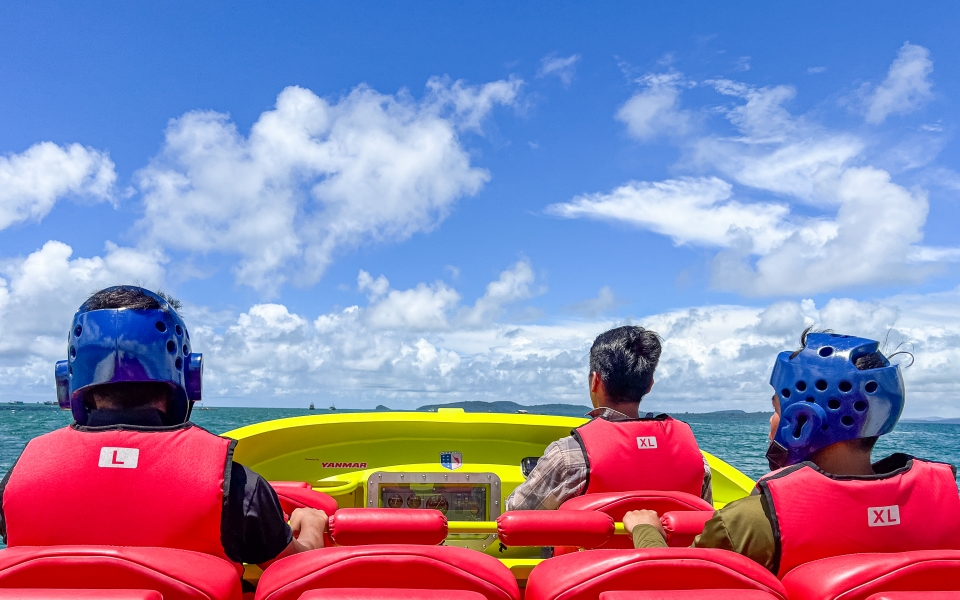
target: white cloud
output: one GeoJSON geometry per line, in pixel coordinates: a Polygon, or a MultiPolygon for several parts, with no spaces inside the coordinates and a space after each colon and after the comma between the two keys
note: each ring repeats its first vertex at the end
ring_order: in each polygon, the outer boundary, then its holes
{"type": "Polygon", "coordinates": [[[737,130],[733,136],[708,135],[686,141],[687,157],[678,167],[701,172],[718,172],[727,179],[714,176],[687,177],[656,182],[631,182],[610,192],[579,196],[568,202],[549,206],[546,212],[569,218],[603,219],[623,222],[671,237],[678,244],[697,244],[720,249],[712,263],[712,285],[754,296],[784,296],[821,293],[859,286],[922,281],[931,271],[931,263],[959,259],[960,249],[923,247],[922,240],[928,209],[927,193],[920,189],[908,190],[894,182],[887,171],[863,164],[867,144],[856,135],[831,131],[789,112],[784,105],[797,93],[791,86],[756,87],[728,80],[708,81],[719,93],[737,100],[719,110],[737,130]],[[750,198],[759,193],[776,201],[758,201],[750,198]]]}
{"type": "Polygon", "coordinates": [[[48,241],[43,247],[25,257],[4,260],[0,265],[0,382],[9,389],[29,389],[39,386],[52,390],[53,361],[66,359],[66,336],[73,315],[81,303],[94,292],[108,286],[138,282],[156,288],[164,282],[164,257],[160,254],[116,246],[108,242],[103,256],[87,258],[72,258],[73,249],[60,241],[48,241]]]}
{"type": "Polygon", "coordinates": [[[897,57],[890,66],[886,79],[874,89],[864,88],[865,96],[866,122],[879,125],[891,114],[904,114],[914,111],[928,101],[932,96],[932,83],[927,79],[933,71],[933,63],[927,48],[905,42],[899,51],[897,57]]]}
{"type": "Polygon", "coordinates": [[[752,239],[751,251],[764,251],[781,241],[787,234],[782,228],[782,220],[789,210],[786,206],[775,204],[743,204],[730,200],[733,186],[717,178],[687,178],[658,182],[631,182],[608,193],[576,197],[572,202],[553,205],[547,208],[548,213],[567,218],[585,218],[621,221],[671,237],[678,244],[696,244],[725,247],[734,244],[746,234],[752,239]]]}
{"type": "Polygon", "coordinates": [[[499,317],[504,306],[532,297],[538,291],[530,289],[535,281],[535,276],[532,266],[528,260],[522,259],[500,274],[498,280],[491,282],[486,286],[485,294],[476,301],[473,307],[464,309],[460,317],[463,322],[470,324],[480,324],[491,321],[499,317]]]}
{"type": "Polygon", "coordinates": [[[565,87],[569,86],[575,72],[576,64],[580,61],[581,57],[578,53],[567,57],[560,57],[555,54],[551,54],[541,59],[539,68],[537,73],[537,77],[545,77],[549,75],[553,75],[557,76],[565,87]]]}
{"type": "Polygon", "coordinates": [[[816,67],[811,67],[807,68],[806,72],[809,74],[820,74],[827,71],[827,67],[823,66],[818,66],[816,67]]]}
{"type": "Polygon", "coordinates": [[[15,223],[30,220],[39,221],[51,211],[57,200],[69,195],[97,200],[106,200],[111,198],[116,175],[113,164],[107,154],[78,144],[59,146],[51,142],[41,142],[32,146],[22,153],[0,157],[0,231],[15,223]]]}
{"type": "Polygon", "coordinates": [[[686,84],[683,78],[679,73],[667,73],[665,74],[649,74],[637,81],[645,87],[642,91],[636,93],[618,110],[616,118],[626,124],[629,135],[641,140],[647,140],[662,134],[681,135],[690,131],[691,119],[689,112],[679,109],[680,88],[686,84]]]}
{"type": "Polygon", "coordinates": [[[616,308],[627,303],[618,298],[610,286],[604,286],[600,288],[596,297],[587,299],[573,304],[569,307],[570,311],[591,318],[595,318],[616,308]]]}
{"type": "Polygon", "coordinates": [[[463,130],[476,130],[495,104],[513,104],[522,81],[513,79],[474,86],[435,77],[428,82],[428,95],[419,103],[404,92],[395,96],[381,94],[363,85],[333,103],[305,89],[290,86],[278,96],[275,108],[262,114],[245,138],[223,113],[196,111],[170,122],[161,154],[137,175],[147,215],[140,224],[149,240],[164,247],[195,252],[216,252],[240,257],[235,271],[238,282],[272,294],[289,279],[306,284],[317,281],[336,254],[364,243],[397,241],[431,229],[444,219],[459,198],[477,193],[490,177],[485,170],[472,166],[458,134],[463,130]]]}

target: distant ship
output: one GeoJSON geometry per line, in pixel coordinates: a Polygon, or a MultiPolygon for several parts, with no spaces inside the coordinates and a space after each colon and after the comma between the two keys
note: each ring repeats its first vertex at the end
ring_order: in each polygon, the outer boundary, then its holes
{"type": "Polygon", "coordinates": [[[309,408],[309,410],[315,410],[315,407],[313,403],[310,403],[309,408]]]}

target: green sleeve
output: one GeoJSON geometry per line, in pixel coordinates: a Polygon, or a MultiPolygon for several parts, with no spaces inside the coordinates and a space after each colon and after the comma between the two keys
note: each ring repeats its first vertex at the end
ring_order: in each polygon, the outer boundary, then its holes
{"type": "Polygon", "coordinates": [[[750,496],[731,503],[715,513],[713,518],[705,524],[703,533],[695,538],[693,546],[701,548],[716,548],[728,550],[744,555],[772,571],[775,545],[772,527],[763,509],[759,496],[750,496]]]}
{"type": "Polygon", "coordinates": [[[635,526],[632,532],[633,542],[635,548],[656,548],[667,547],[666,542],[657,529],[657,528],[651,525],[642,524],[635,526]]]}

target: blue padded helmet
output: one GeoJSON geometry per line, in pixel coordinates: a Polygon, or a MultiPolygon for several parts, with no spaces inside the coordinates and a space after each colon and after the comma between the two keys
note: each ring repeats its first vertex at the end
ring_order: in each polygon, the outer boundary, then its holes
{"type": "Polygon", "coordinates": [[[780,423],[766,456],[774,469],[802,462],[821,449],[836,442],[882,435],[893,430],[902,412],[905,395],[900,369],[878,353],[879,342],[873,340],[829,333],[811,333],[806,335],[804,348],[799,353],[781,352],[777,358],[770,381],[780,399],[780,423]],[[857,359],[876,352],[883,364],[877,368],[861,370],[854,365],[857,359]]]}
{"type": "Polygon", "coordinates": [[[83,425],[87,423],[88,409],[84,401],[85,392],[93,386],[123,382],[160,382],[171,386],[173,400],[167,416],[171,423],[182,423],[188,419],[192,403],[201,399],[202,354],[192,352],[188,331],[183,320],[164,298],[147,290],[130,286],[117,286],[102,291],[107,292],[121,288],[133,289],[156,301],[160,308],[138,309],[131,308],[87,310],[82,306],[75,315],[68,336],[68,360],[58,362],[55,369],[58,401],[61,408],[70,409],[77,423],[83,425]]]}

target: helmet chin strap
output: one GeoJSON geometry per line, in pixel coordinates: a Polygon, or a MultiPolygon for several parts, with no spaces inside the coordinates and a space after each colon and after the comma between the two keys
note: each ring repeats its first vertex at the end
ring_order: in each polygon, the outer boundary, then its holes
{"type": "Polygon", "coordinates": [[[766,454],[770,470],[775,471],[788,465],[789,451],[782,445],[775,441],[771,441],[766,454]]]}

